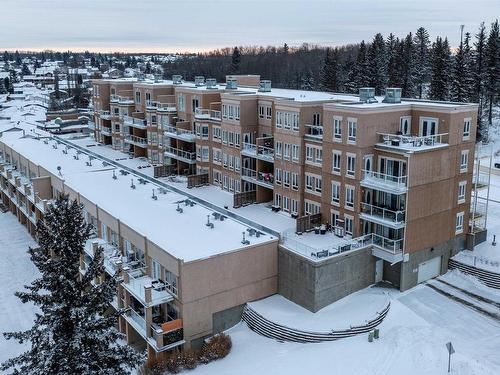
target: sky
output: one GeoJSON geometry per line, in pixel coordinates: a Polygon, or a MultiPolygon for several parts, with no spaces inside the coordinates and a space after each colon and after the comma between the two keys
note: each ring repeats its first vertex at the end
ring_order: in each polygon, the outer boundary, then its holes
{"type": "Polygon", "coordinates": [[[385,36],[392,31],[397,36],[403,36],[423,25],[428,29],[432,39],[439,35],[448,36],[453,47],[459,44],[461,23],[465,25],[465,30],[474,34],[482,21],[489,25],[496,17],[500,17],[500,0],[250,0],[0,0],[0,50],[67,50],[80,51],[87,50],[105,52],[117,51],[130,52],[197,52],[232,46],[269,45],[281,45],[285,42],[292,46],[308,43],[332,46],[358,42],[371,39],[375,33],[380,32],[385,36]]]}

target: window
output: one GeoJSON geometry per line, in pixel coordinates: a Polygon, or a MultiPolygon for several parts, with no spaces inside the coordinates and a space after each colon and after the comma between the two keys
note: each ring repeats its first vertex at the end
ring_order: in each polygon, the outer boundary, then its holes
{"type": "Polygon", "coordinates": [[[299,156],[300,158],[299,151],[299,146],[294,144],[292,146],[292,161],[297,162],[299,161],[299,156]]]}
{"type": "Polygon", "coordinates": [[[332,172],[336,174],[340,174],[341,170],[341,152],[339,151],[333,151],[332,172]]]}
{"type": "Polygon", "coordinates": [[[356,141],[356,136],[357,120],[355,119],[349,119],[348,122],[348,142],[355,143],[356,141]]]}
{"type": "Polygon", "coordinates": [[[234,165],[235,171],[240,171],[241,166],[240,162],[240,158],[239,157],[235,157],[235,161],[234,165]]]}
{"type": "Polygon", "coordinates": [[[226,168],[227,168],[228,162],[228,155],[226,153],[222,153],[223,167],[226,168]]]}
{"type": "Polygon", "coordinates": [[[402,135],[409,135],[411,130],[411,117],[409,116],[405,116],[400,118],[400,124],[399,131],[400,131],[402,135]]]}
{"type": "Polygon", "coordinates": [[[298,175],[297,173],[293,173],[291,174],[292,178],[292,189],[294,190],[298,190],[299,185],[298,180],[298,175]]]}
{"type": "Polygon", "coordinates": [[[298,214],[298,201],[294,199],[292,199],[291,202],[292,203],[291,206],[291,213],[294,214],[298,214]]]}
{"type": "Polygon", "coordinates": [[[192,112],[194,113],[199,106],[199,99],[195,97],[195,98],[192,99],[192,112]]]}
{"type": "Polygon", "coordinates": [[[283,211],[288,212],[290,211],[290,198],[286,196],[283,196],[283,211]]]}
{"type": "Polygon", "coordinates": [[[427,136],[434,135],[438,133],[438,120],[437,118],[433,118],[421,117],[420,119],[419,134],[421,136],[427,136]]]}
{"type": "Polygon", "coordinates": [[[178,100],[178,110],[181,112],[185,112],[185,97],[183,95],[179,95],[178,100]]]}
{"type": "Polygon", "coordinates": [[[468,164],[468,158],[469,150],[463,150],[461,153],[460,170],[461,174],[463,172],[467,172],[468,164]]]}
{"type": "Polygon", "coordinates": [[[458,234],[462,233],[464,228],[464,212],[459,212],[461,213],[457,213],[456,218],[456,224],[455,233],[458,234]]]}
{"type": "MultiPolygon", "coordinates": [[[[165,270],[165,282],[168,290],[172,292],[175,295],[177,295],[177,288],[178,283],[177,278],[174,274],[167,270],[165,270]]],[[[170,304],[167,305],[170,306],[170,304]]]]}
{"type": "Polygon", "coordinates": [[[240,140],[241,136],[240,133],[235,133],[235,147],[239,148],[240,146],[240,140]]]}
{"type": "Polygon", "coordinates": [[[313,116],[313,125],[316,126],[320,126],[321,124],[321,118],[320,113],[314,113],[313,116]]]}
{"type": "Polygon", "coordinates": [[[276,207],[280,207],[281,209],[281,202],[282,196],[280,194],[276,193],[275,196],[274,204],[276,207]]]}
{"type": "Polygon", "coordinates": [[[290,158],[290,144],[286,143],[284,143],[284,149],[283,158],[287,160],[291,159],[290,158]]]}
{"type": "Polygon", "coordinates": [[[346,186],[346,190],[345,205],[346,208],[351,209],[354,207],[354,187],[350,186],[346,186]]]}
{"type": "Polygon", "coordinates": [[[355,172],[356,156],[351,154],[347,154],[347,164],[346,175],[354,178],[355,172]]]}
{"type": "Polygon", "coordinates": [[[270,120],[271,118],[272,120],[272,107],[268,106],[266,108],[266,119],[270,120]]]}
{"type": "Polygon", "coordinates": [[[331,210],[331,226],[333,227],[337,226],[337,223],[339,219],[339,212],[337,211],[331,210]]]}
{"type": "Polygon", "coordinates": [[[314,194],[321,193],[322,189],[322,180],[321,176],[307,173],[305,174],[306,186],[306,191],[307,191],[314,194]]]}
{"type": "Polygon", "coordinates": [[[275,155],[277,158],[281,158],[282,152],[282,142],[280,141],[276,141],[275,144],[275,155]]]}
{"type": "Polygon", "coordinates": [[[306,162],[308,162],[308,164],[321,165],[322,163],[322,148],[319,146],[306,145],[306,162]]]}
{"type": "Polygon", "coordinates": [[[463,134],[463,138],[464,140],[469,139],[470,135],[471,125],[471,118],[466,118],[465,120],[464,118],[463,134]]]}
{"type": "Polygon", "coordinates": [[[212,129],[212,137],[214,141],[220,141],[221,139],[221,128],[219,127],[215,127],[215,125],[212,129]]]}
{"type": "Polygon", "coordinates": [[[285,187],[289,187],[290,185],[290,172],[285,170],[283,172],[283,184],[285,187]]]}
{"type": "Polygon", "coordinates": [[[265,115],[265,107],[261,105],[260,105],[258,110],[259,114],[259,118],[263,119],[265,115]]]}
{"type": "Polygon", "coordinates": [[[161,279],[161,269],[160,262],[159,264],[156,260],[152,259],[151,261],[152,269],[152,278],[157,280],[160,279],[161,279]]]}
{"type": "Polygon", "coordinates": [[[282,181],[282,170],[277,168],[276,170],[275,168],[275,172],[276,178],[275,177],[276,184],[281,185],[282,181]]]}
{"type": "Polygon", "coordinates": [[[275,125],[276,123],[276,128],[282,128],[282,112],[278,111],[276,113],[275,125]]]}
{"type": "Polygon", "coordinates": [[[228,141],[228,131],[226,130],[222,130],[222,143],[227,145],[228,141]]]}
{"type": "Polygon", "coordinates": [[[333,122],[333,140],[336,141],[341,141],[342,139],[342,133],[341,128],[342,118],[340,117],[334,117],[333,122]]]}
{"type": "Polygon", "coordinates": [[[345,233],[349,235],[352,235],[353,233],[353,218],[349,216],[345,216],[345,233]]]}
{"type": "Polygon", "coordinates": [[[312,201],[306,200],[304,202],[305,215],[317,214],[320,213],[321,210],[320,205],[312,201]]]}
{"type": "Polygon", "coordinates": [[[313,148],[311,146],[307,145],[306,146],[306,161],[308,161],[312,162],[314,160],[313,157],[313,148]]]}
{"type": "Polygon", "coordinates": [[[335,181],[332,181],[332,193],[331,200],[332,204],[339,205],[340,205],[340,183],[335,181]]]}
{"type": "Polygon", "coordinates": [[[139,104],[141,101],[141,95],[140,91],[136,91],[135,94],[135,103],[139,104]]]}
{"type": "Polygon", "coordinates": [[[465,202],[466,192],[466,186],[467,182],[465,181],[461,181],[460,183],[459,181],[458,192],[458,204],[463,203],[465,202]]]}

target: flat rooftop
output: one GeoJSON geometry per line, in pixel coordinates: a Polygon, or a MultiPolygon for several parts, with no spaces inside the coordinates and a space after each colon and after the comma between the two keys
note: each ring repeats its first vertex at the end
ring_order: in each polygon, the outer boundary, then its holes
{"type": "Polygon", "coordinates": [[[131,174],[123,175],[119,169],[99,159],[93,159],[90,166],[86,165],[90,158],[80,152],[76,160],[77,150],[73,148],[66,151],[66,146],[53,139],[37,139],[30,136],[22,138],[22,132],[4,132],[0,140],[23,156],[64,180],[66,185],[94,203],[132,229],[144,236],[176,258],[181,259],[187,262],[207,258],[219,254],[234,251],[269,242],[279,240],[276,236],[259,231],[260,236],[249,236],[248,229],[256,229],[251,226],[229,217],[222,221],[214,219],[213,210],[198,203],[192,205],[186,204],[186,196],[163,188],[151,182],[140,183],[138,177],[131,174]],[[243,231],[250,243],[246,245],[242,244],[243,231]],[[207,226],[208,216],[214,225],[213,229],[207,226]],[[154,189],[156,200],[152,198],[154,189]],[[135,189],[130,188],[133,182],[135,189]]]}

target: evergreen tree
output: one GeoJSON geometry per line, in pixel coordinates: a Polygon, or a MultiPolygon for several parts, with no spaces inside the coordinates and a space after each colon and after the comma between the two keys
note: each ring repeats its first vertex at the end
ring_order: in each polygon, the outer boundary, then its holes
{"type": "Polygon", "coordinates": [[[230,71],[233,74],[238,74],[240,71],[241,58],[241,54],[240,51],[238,47],[234,47],[232,55],[230,71]]]}
{"type": "Polygon", "coordinates": [[[369,86],[370,82],[368,59],[367,51],[367,47],[364,41],[362,41],[359,47],[356,63],[354,68],[353,75],[355,91],[353,92],[357,92],[361,87],[365,87],[369,86]]]}
{"type": "Polygon", "coordinates": [[[427,31],[424,27],[421,27],[416,31],[414,41],[416,49],[415,71],[416,75],[415,80],[418,96],[420,99],[423,98],[424,91],[424,87],[425,83],[429,81],[430,67],[430,53],[429,49],[430,45],[429,35],[427,31]]]}
{"type": "Polygon", "coordinates": [[[484,22],[480,24],[478,33],[476,35],[476,40],[474,44],[474,55],[473,59],[474,69],[473,76],[474,74],[474,87],[472,101],[478,103],[478,108],[477,129],[478,127],[477,135],[477,139],[481,140],[485,133],[483,117],[484,109],[484,88],[486,76],[485,70],[485,64],[486,40],[487,40],[484,22]]]}
{"type": "Polygon", "coordinates": [[[448,100],[449,98],[450,65],[451,55],[448,40],[437,36],[436,42],[433,43],[432,50],[432,58],[430,91],[429,96],[431,100],[448,100]]]}
{"type": "Polygon", "coordinates": [[[450,86],[450,96],[451,100],[459,102],[465,102],[471,100],[472,74],[470,40],[470,35],[467,33],[463,42],[462,41],[457,52],[453,59],[450,86]]]}
{"type": "Polygon", "coordinates": [[[375,36],[371,45],[369,49],[368,56],[368,63],[369,85],[375,88],[376,95],[381,95],[384,91],[386,87],[387,81],[387,58],[385,48],[385,42],[382,34],[378,33],[375,36]]]}
{"type": "Polygon", "coordinates": [[[486,59],[485,73],[486,77],[485,84],[485,91],[487,106],[488,125],[491,126],[493,119],[493,115],[494,107],[498,102],[500,98],[500,33],[498,19],[491,26],[486,46],[486,51],[485,55],[486,59]]]}
{"type": "Polygon", "coordinates": [[[315,83],[313,75],[310,69],[307,69],[301,76],[300,89],[303,90],[311,91],[315,89],[315,83]]]}
{"type": "Polygon", "coordinates": [[[29,248],[31,259],[40,271],[41,276],[26,287],[26,291],[16,293],[23,303],[32,302],[39,308],[33,327],[25,332],[13,332],[4,334],[7,339],[15,339],[21,342],[30,342],[30,349],[22,354],[5,362],[0,366],[1,370],[13,369],[13,374],[34,375],[46,374],[69,375],[102,375],[107,374],[124,375],[142,362],[142,355],[136,352],[130,347],[117,341],[122,336],[115,327],[118,314],[106,313],[116,291],[116,282],[113,277],[103,281],[103,249],[99,248],[84,275],[79,276],[79,259],[84,250],[85,241],[89,238],[91,227],[84,222],[82,214],[82,206],[66,197],[61,197],[47,210],[43,221],[38,222],[37,229],[39,248],[29,248]],[[93,280],[102,279],[101,283],[94,285],[93,280]]]}
{"type": "Polygon", "coordinates": [[[339,66],[338,59],[338,54],[336,49],[327,48],[324,61],[323,66],[321,70],[320,79],[321,80],[320,84],[322,89],[327,91],[338,92],[339,88],[338,75],[339,66]]]}
{"type": "Polygon", "coordinates": [[[400,87],[400,84],[398,80],[398,73],[399,69],[398,60],[398,53],[399,39],[394,36],[394,34],[390,33],[386,41],[387,66],[387,72],[388,86],[393,87],[400,87]]]}
{"type": "Polygon", "coordinates": [[[28,75],[32,74],[31,73],[27,65],[24,63],[22,66],[22,70],[21,72],[22,76],[28,75]]]}
{"type": "Polygon", "coordinates": [[[400,68],[400,81],[402,92],[402,97],[414,97],[415,93],[416,82],[415,59],[415,47],[412,33],[409,33],[401,43],[400,48],[400,57],[397,62],[400,68]]]}

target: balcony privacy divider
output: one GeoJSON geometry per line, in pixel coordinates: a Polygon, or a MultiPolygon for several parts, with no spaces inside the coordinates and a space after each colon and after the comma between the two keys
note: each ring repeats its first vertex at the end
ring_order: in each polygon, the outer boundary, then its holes
{"type": "Polygon", "coordinates": [[[187,188],[199,187],[200,186],[209,185],[209,176],[208,172],[203,174],[199,174],[191,175],[187,176],[187,188]]]}
{"type": "Polygon", "coordinates": [[[296,233],[302,233],[307,232],[311,230],[316,226],[319,226],[321,223],[321,213],[317,213],[319,214],[308,215],[302,216],[296,219],[296,233]]]}
{"type": "Polygon", "coordinates": [[[236,193],[233,196],[233,208],[237,208],[251,204],[256,202],[256,191],[254,190],[255,191],[251,191],[236,193]]]}

